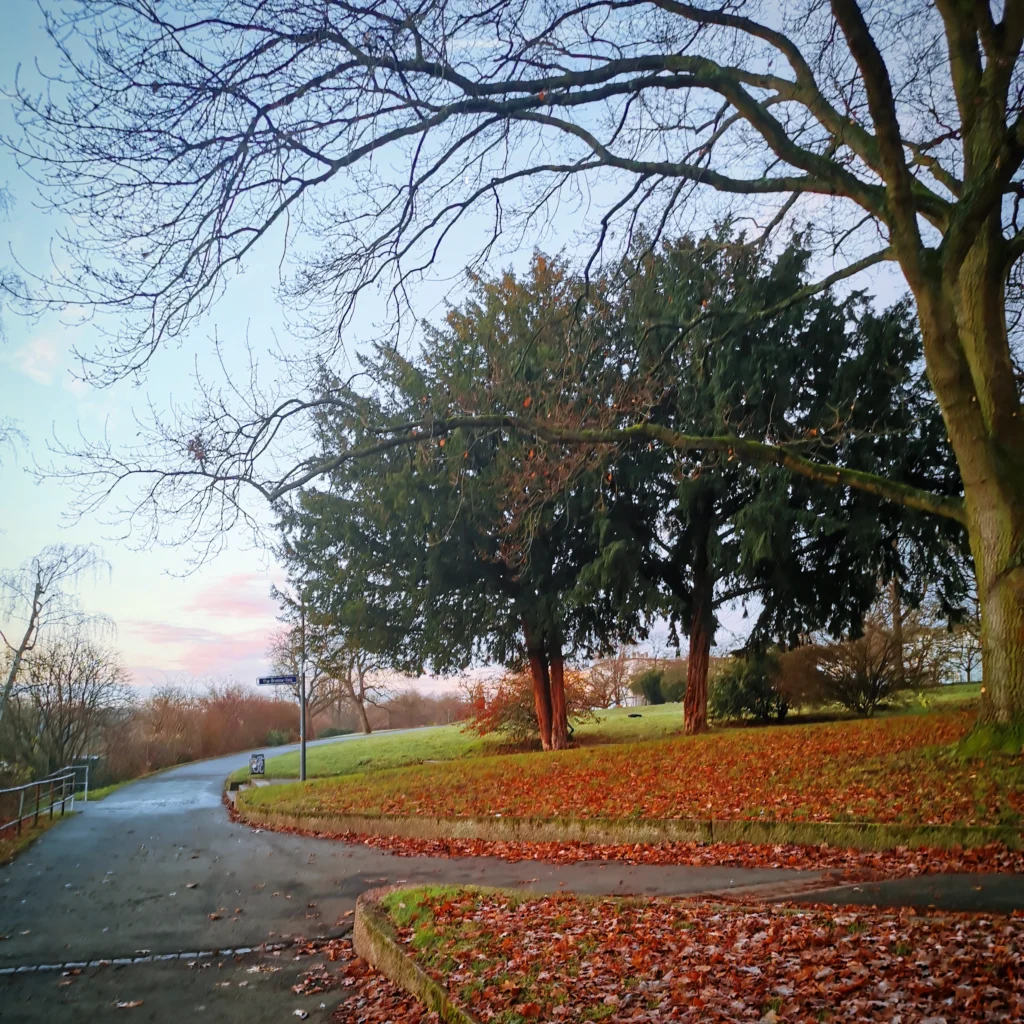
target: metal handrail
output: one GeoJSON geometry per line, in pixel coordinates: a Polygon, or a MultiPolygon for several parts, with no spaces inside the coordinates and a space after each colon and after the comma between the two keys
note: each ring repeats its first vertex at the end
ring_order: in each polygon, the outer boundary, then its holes
{"type": "Polygon", "coordinates": [[[63,768],[41,779],[18,786],[0,789],[0,796],[18,793],[18,813],[16,817],[0,824],[0,833],[9,828],[16,828],[17,834],[21,834],[23,822],[33,818],[33,825],[38,824],[40,815],[49,811],[51,821],[58,806],[63,817],[70,803],[70,809],[74,809],[76,774],[72,768],[63,768]],[[26,794],[31,790],[35,791],[34,808],[26,813],[26,794]],[[44,807],[42,803],[42,792],[47,786],[49,803],[44,807]],[[59,795],[55,797],[55,791],[59,785],[59,795]]]}

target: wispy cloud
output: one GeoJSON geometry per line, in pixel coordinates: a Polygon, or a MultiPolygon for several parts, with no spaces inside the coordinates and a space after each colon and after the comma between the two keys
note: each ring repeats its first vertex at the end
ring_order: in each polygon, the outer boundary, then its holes
{"type": "Polygon", "coordinates": [[[270,583],[266,578],[255,574],[234,574],[223,578],[205,588],[193,603],[193,609],[219,618],[258,619],[267,621],[268,626],[274,626],[278,609],[270,594],[270,583]]]}
{"type": "Polygon", "coordinates": [[[51,385],[64,366],[65,358],[64,348],[50,334],[41,334],[34,337],[17,349],[0,355],[0,360],[9,364],[18,372],[43,385],[51,385]]]}
{"type": "Polygon", "coordinates": [[[132,669],[136,677],[150,678],[155,665],[162,674],[182,672],[192,676],[230,676],[244,680],[254,677],[263,671],[266,665],[265,652],[269,632],[264,628],[239,631],[217,630],[195,625],[178,625],[157,620],[135,619],[121,622],[120,633],[122,638],[136,653],[132,669]]]}

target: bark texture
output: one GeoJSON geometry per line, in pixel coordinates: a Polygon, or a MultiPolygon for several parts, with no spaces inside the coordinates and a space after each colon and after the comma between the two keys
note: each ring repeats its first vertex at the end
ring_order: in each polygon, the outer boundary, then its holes
{"type": "Polygon", "coordinates": [[[714,623],[713,594],[714,584],[710,569],[708,546],[712,527],[710,508],[698,506],[698,517],[695,527],[692,570],[692,604],[687,671],[687,685],[684,700],[684,733],[695,734],[707,729],[708,677],[710,651],[714,623]]]}
{"type": "Polygon", "coordinates": [[[557,750],[566,749],[568,745],[568,728],[564,680],[564,659],[559,645],[552,644],[549,670],[552,716],[551,739],[551,748],[557,750]]]}
{"type": "Polygon", "coordinates": [[[552,749],[552,712],[549,674],[546,659],[542,650],[534,648],[528,650],[528,658],[533,688],[535,708],[542,747],[546,751],[552,749]]]}
{"type": "Polygon", "coordinates": [[[983,719],[1005,725],[1024,720],[1024,421],[1015,371],[1007,339],[1005,296],[1005,247],[994,215],[968,248],[962,262],[924,279],[915,289],[929,375],[939,401],[962,476],[969,537],[976,570],[982,645],[983,719]]]}
{"type": "Polygon", "coordinates": [[[568,745],[568,727],[564,685],[564,660],[560,645],[546,637],[540,636],[524,621],[524,634],[533,689],[535,710],[543,751],[565,749],[568,745]]]}

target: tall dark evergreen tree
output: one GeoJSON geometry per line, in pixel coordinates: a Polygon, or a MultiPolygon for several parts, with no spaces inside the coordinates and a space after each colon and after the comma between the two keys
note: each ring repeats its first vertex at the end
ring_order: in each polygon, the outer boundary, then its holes
{"type": "Polygon", "coordinates": [[[741,435],[951,495],[960,486],[934,401],[914,359],[920,345],[905,303],[876,315],[859,295],[841,301],[826,292],[768,315],[778,294],[791,294],[803,284],[808,258],[796,240],[776,259],[724,231],[713,237],[638,251],[613,277],[589,283],[538,256],[529,277],[476,282],[471,299],[426,333],[422,352],[411,362],[384,348],[365,363],[375,390],[371,400],[351,395],[321,419],[323,453],[380,443],[377,455],[338,464],[328,488],[307,491],[287,521],[296,560],[335,618],[357,620],[370,648],[404,669],[446,671],[483,658],[530,666],[542,744],[558,749],[568,742],[562,679],[566,655],[591,655],[640,637],[662,617],[689,635],[688,678],[684,717],[688,732],[705,728],[709,658],[721,605],[740,598],[759,603],[752,642],[793,644],[812,630],[854,635],[882,585],[893,580],[912,604],[927,584],[939,587],[951,614],[963,595],[968,561],[960,525],[856,492],[826,488],[774,468],[755,468],[726,454],[699,457],[656,444],[624,446],[535,445],[521,433],[453,430],[410,446],[389,441],[398,426],[469,415],[514,416],[526,409],[537,419],[617,426],[637,420],[689,435],[741,435]]]}
{"type": "MultiPolygon", "coordinates": [[[[603,652],[619,639],[631,639],[643,628],[636,608],[617,606],[614,593],[590,587],[586,602],[575,598],[581,572],[599,555],[594,513],[603,500],[602,468],[568,446],[559,467],[540,459],[529,440],[494,433],[455,433],[413,447],[386,447],[375,457],[340,467],[330,477],[330,490],[308,490],[284,524],[318,603],[342,618],[358,614],[376,650],[407,670],[452,671],[484,658],[531,670],[540,738],[545,749],[561,749],[569,742],[564,690],[565,657],[603,652]]],[[[564,417],[575,403],[592,401],[587,386],[569,385],[563,356],[568,337],[583,337],[595,321],[597,301],[563,267],[538,256],[528,278],[477,282],[468,303],[451,311],[442,328],[426,328],[422,354],[414,363],[383,349],[365,364],[378,392],[375,400],[361,402],[358,414],[322,418],[324,451],[336,450],[339,439],[364,445],[386,428],[427,415],[449,416],[453,408],[513,412],[524,408],[558,409],[564,417]]]]}
{"type": "MultiPolygon", "coordinates": [[[[668,244],[655,253],[644,246],[621,268],[615,301],[614,358],[626,380],[639,382],[625,406],[651,423],[689,435],[743,436],[945,494],[959,494],[960,480],[936,404],[923,373],[919,339],[906,301],[876,315],[859,294],[841,301],[827,291],[767,316],[779,295],[795,294],[806,281],[808,257],[796,238],[776,260],[724,230],[714,237],[668,244]]],[[[926,585],[937,587],[951,615],[963,599],[971,566],[961,525],[881,501],[862,492],[825,488],[771,466],[752,466],[725,454],[694,455],[651,444],[621,450],[603,515],[601,556],[589,573],[598,586],[627,571],[650,608],[659,608],[690,635],[685,727],[694,732],[706,726],[708,663],[720,606],[738,597],[761,604],[751,640],[792,644],[813,630],[855,635],[881,584],[893,581],[912,605],[921,599],[926,585]]]]}

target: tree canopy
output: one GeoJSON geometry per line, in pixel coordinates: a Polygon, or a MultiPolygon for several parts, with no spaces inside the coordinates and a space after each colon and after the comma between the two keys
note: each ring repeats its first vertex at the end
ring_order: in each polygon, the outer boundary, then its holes
{"type": "MultiPolygon", "coordinates": [[[[463,669],[476,659],[531,666],[544,746],[564,744],[559,696],[565,656],[596,656],[639,638],[662,617],[690,632],[686,724],[694,732],[706,724],[708,661],[718,606],[742,597],[761,601],[753,642],[795,643],[815,630],[854,636],[884,582],[897,579],[912,604],[927,585],[940,587],[949,612],[963,599],[969,559],[960,526],[867,496],[820,488],[780,470],[765,472],[736,459],[696,457],[656,445],[626,449],[541,448],[521,435],[457,429],[439,438],[426,431],[417,446],[383,445],[372,458],[340,462],[327,481],[304,490],[298,510],[285,516],[291,556],[310,584],[312,604],[340,620],[357,615],[375,649],[394,665],[413,671],[463,669]],[[556,735],[548,742],[546,722],[553,717],[556,735]]],[[[471,299],[450,311],[442,327],[425,326],[424,350],[411,361],[384,347],[363,364],[378,393],[350,416],[335,412],[320,419],[323,455],[390,434],[396,423],[513,414],[525,407],[537,418],[591,417],[595,405],[607,430],[631,419],[642,404],[647,422],[686,432],[724,433],[732,429],[833,456],[844,464],[957,492],[960,485],[936,405],[922,374],[906,370],[920,344],[905,303],[876,315],[858,295],[841,302],[826,292],[750,325],[750,311],[801,285],[808,257],[796,240],[777,261],[726,230],[698,241],[686,239],[626,258],[616,272],[590,284],[559,261],[536,255],[529,275],[475,281],[471,299]],[[704,323],[681,343],[666,323],[701,308],[704,323]]]]}
{"type": "MultiPolygon", "coordinates": [[[[274,501],[336,465],[281,444],[290,426],[330,403],[309,376],[331,359],[357,296],[383,286],[394,313],[447,241],[470,266],[488,258],[503,241],[543,231],[563,201],[589,209],[591,263],[645,219],[656,237],[675,230],[698,196],[754,218],[767,235],[792,217],[814,223],[816,251],[836,267],[802,289],[805,294],[885,262],[898,266],[914,299],[927,370],[959,468],[964,494],[953,496],[804,457],[791,448],[745,437],[688,435],[639,420],[613,433],[519,415],[476,422],[475,430],[517,430],[553,444],[660,443],[684,452],[723,452],[875,495],[967,525],[978,582],[988,717],[1005,724],[1024,715],[1024,422],[1017,322],[1024,154],[1024,4],[834,0],[769,8],[748,0],[727,7],[669,0],[608,0],[556,6],[468,0],[303,3],[298,0],[81,0],[43,6],[66,71],[43,95],[26,83],[14,96],[20,130],[10,143],[71,226],[54,302],[78,301],[121,315],[123,331],[85,363],[100,383],[139,373],[164,342],[196,325],[232,272],[275,231],[304,233],[287,291],[320,328],[320,350],[280,392],[250,395],[238,406],[214,391],[130,450],[89,445],[78,479],[102,493],[127,481],[146,480],[138,505],[160,516],[185,509],[186,533],[206,525],[215,532],[236,521],[246,488],[274,501]]],[[[471,424],[433,420],[436,436],[471,424]]],[[[405,427],[392,435],[397,444],[418,441],[405,427]]]]}

